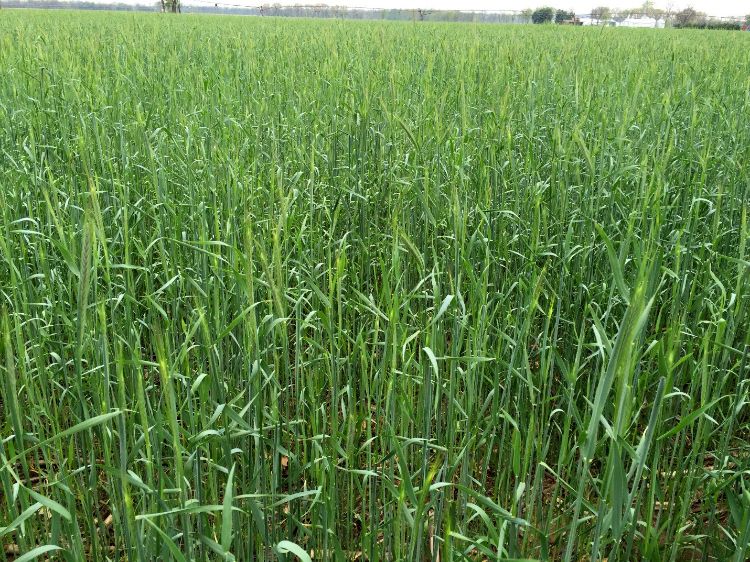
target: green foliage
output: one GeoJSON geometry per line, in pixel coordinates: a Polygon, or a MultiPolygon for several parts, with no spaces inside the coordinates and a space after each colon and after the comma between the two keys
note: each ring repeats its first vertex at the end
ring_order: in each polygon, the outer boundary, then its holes
{"type": "Polygon", "coordinates": [[[691,7],[689,7],[677,12],[674,16],[674,27],[686,27],[699,21],[706,17],[691,7]]]}
{"type": "Polygon", "coordinates": [[[5,558],[80,560],[409,560],[682,560],[704,552],[708,559],[746,561],[750,536],[750,382],[750,259],[748,252],[750,129],[747,125],[748,34],[521,26],[475,26],[131,14],[9,11],[0,18],[0,533],[5,558]]]}
{"type": "Polygon", "coordinates": [[[575,13],[571,11],[559,10],[555,13],[555,23],[562,23],[566,21],[572,21],[575,17],[575,13]]]}
{"type": "Polygon", "coordinates": [[[681,23],[675,22],[674,28],[691,29],[728,30],[733,31],[741,30],[742,26],[740,22],[735,21],[712,19],[696,19],[698,20],[689,21],[685,23],[681,23]]]}
{"type": "Polygon", "coordinates": [[[532,14],[532,23],[537,24],[551,23],[553,20],[556,12],[554,8],[548,7],[544,7],[535,10],[532,14]]]}
{"type": "Polygon", "coordinates": [[[592,9],[590,14],[592,19],[598,22],[608,21],[608,20],[612,19],[612,12],[611,8],[604,6],[600,6],[592,9]]]}

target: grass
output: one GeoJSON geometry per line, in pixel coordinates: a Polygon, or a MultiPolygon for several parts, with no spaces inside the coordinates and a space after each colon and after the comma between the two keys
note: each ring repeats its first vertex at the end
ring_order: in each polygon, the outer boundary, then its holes
{"type": "Polygon", "coordinates": [[[0,26],[0,288],[2,358],[0,396],[0,561],[52,556],[60,560],[505,560],[746,560],[750,553],[750,288],[747,240],[750,193],[750,36],[720,32],[347,22],[3,10],[0,26]]]}

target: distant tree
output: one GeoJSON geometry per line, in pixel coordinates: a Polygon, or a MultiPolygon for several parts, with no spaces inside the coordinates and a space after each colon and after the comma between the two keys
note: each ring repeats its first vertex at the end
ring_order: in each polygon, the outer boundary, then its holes
{"type": "Polygon", "coordinates": [[[541,24],[548,23],[552,22],[555,16],[555,9],[550,7],[545,7],[535,10],[532,14],[532,22],[535,24],[541,24]]]}
{"type": "Polygon", "coordinates": [[[655,6],[653,1],[649,0],[646,0],[640,8],[641,14],[645,15],[658,21],[664,18],[666,14],[666,11],[655,6]]]}
{"type": "Polygon", "coordinates": [[[661,9],[657,8],[653,8],[648,15],[657,21],[657,22],[663,19],[666,19],[667,15],[667,14],[666,10],[661,9]]]}
{"type": "Polygon", "coordinates": [[[180,0],[161,0],[161,8],[162,12],[181,13],[181,5],[180,0]]]}
{"type": "Polygon", "coordinates": [[[619,23],[623,21],[629,17],[630,15],[630,10],[626,9],[620,9],[622,10],[617,10],[613,12],[612,17],[615,21],[619,23]]]}
{"type": "Polygon", "coordinates": [[[416,14],[419,20],[419,21],[423,21],[432,13],[430,10],[420,9],[422,8],[418,9],[417,8],[416,14]]]}
{"type": "Polygon", "coordinates": [[[528,21],[532,19],[533,11],[532,9],[526,9],[522,10],[521,15],[526,21],[528,21]]]}
{"type": "Polygon", "coordinates": [[[575,13],[571,11],[558,10],[555,15],[555,23],[559,24],[568,21],[575,19],[575,13]]]}
{"type": "Polygon", "coordinates": [[[675,25],[678,27],[683,27],[691,24],[696,23],[699,18],[699,13],[694,9],[689,7],[678,12],[674,15],[675,25]]]}
{"type": "Polygon", "coordinates": [[[610,20],[612,17],[612,11],[609,7],[603,6],[599,6],[591,10],[591,18],[597,22],[597,23],[610,20]]]}

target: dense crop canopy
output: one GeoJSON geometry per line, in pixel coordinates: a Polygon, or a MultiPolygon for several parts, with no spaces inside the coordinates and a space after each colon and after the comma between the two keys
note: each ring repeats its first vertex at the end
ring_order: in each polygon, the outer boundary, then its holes
{"type": "Polygon", "coordinates": [[[750,554],[749,260],[747,244],[750,190],[750,33],[385,23],[155,15],[3,11],[0,22],[0,536],[5,557],[49,555],[68,560],[493,560],[515,558],[562,560],[745,560],[750,554]]]}

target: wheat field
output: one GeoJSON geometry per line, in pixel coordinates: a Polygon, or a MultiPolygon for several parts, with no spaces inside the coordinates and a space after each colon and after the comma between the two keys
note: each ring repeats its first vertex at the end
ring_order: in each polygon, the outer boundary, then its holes
{"type": "Polygon", "coordinates": [[[750,264],[747,245],[750,193],[750,33],[402,23],[2,10],[0,16],[0,528],[1,560],[193,560],[482,561],[511,560],[618,561],[747,560],[750,555],[750,264]]]}

